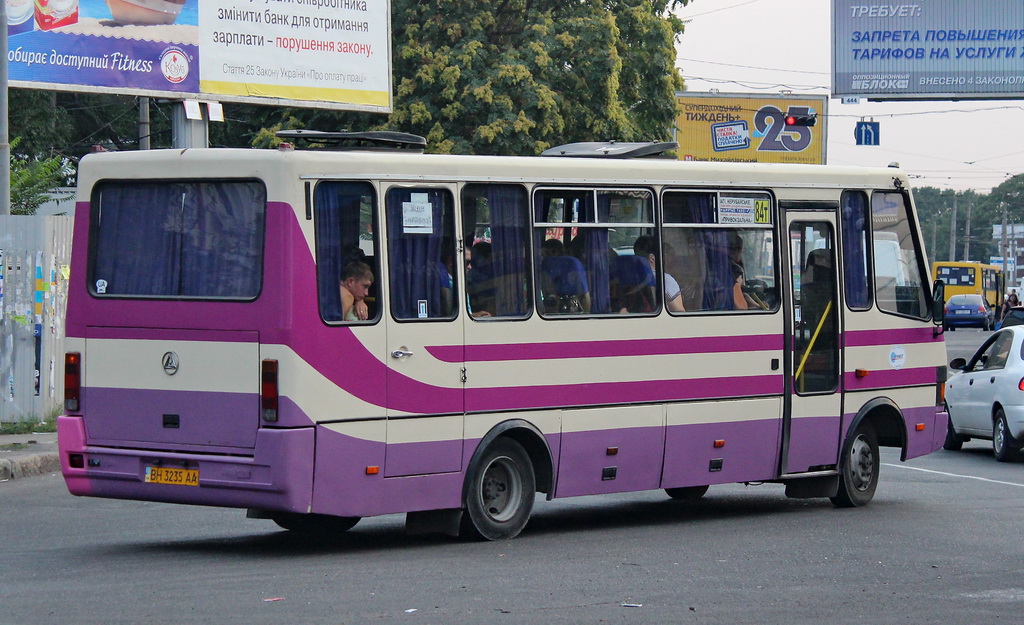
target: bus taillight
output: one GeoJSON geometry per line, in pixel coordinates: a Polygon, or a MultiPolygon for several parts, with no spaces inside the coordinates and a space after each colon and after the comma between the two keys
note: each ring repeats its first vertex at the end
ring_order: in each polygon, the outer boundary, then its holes
{"type": "Polygon", "coordinates": [[[279,395],[278,392],[278,361],[273,359],[267,359],[262,361],[261,374],[261,397],[262,419],[268,422],[276,422],[278,418],[279,395]]]}
{"type": "Polygon", "coordinates": [[[67,352],[65,356],[64,399],[64,408],[67,413],[78,413],[80,409],[81,371],[81,357],[80,353],[74,352],[67,352]]]}

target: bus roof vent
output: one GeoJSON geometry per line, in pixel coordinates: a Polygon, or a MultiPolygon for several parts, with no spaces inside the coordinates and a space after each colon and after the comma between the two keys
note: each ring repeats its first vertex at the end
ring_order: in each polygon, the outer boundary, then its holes
{"type": "Polygon", "coordinates": [[[420,136],[407,133],[388,131],[370,131],[362,132],[306,130],[298,129],[277,131],[275,136],[284,140],[301,142],[304,146],[336,150],[407,150],[419,152],[423,152],[426,146],[426,139],[420,136]]]}
{"type": "Polygon", "coordinates": [[[568,144],[547,149],[540,156],[591,158],[606,158],[621,159],[664,156],[665,152],[676,149],[679,145],[675,142],[623,142],[610,141],[606,142],[585,142],[568,144]]]}

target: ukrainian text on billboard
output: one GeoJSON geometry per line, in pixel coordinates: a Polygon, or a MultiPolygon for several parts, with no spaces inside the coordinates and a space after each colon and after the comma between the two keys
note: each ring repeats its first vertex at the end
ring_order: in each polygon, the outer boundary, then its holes
{"type": "Polygon", "coordinates": [[[287,100],[296,103],[385,111],[391,107],[390,6],[386,0],[8,0],[9,76],[12,85],[33,87],[250,102],[287,100]]]}

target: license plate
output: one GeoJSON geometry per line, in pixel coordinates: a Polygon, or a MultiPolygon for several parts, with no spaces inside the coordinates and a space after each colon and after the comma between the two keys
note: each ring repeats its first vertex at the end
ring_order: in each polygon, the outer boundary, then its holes
{"type": "Polygon", "coordinates": [[[199,470],[162,467],[147,466],[145,472],[145,482],[163,484],[193,486],[199,486],[199,470]]]}
{"type": "Polygon", "coordinates": [[[972,314],[970,310],[957,310],[956,309],[955,314],[960,315],[972,314]]]}

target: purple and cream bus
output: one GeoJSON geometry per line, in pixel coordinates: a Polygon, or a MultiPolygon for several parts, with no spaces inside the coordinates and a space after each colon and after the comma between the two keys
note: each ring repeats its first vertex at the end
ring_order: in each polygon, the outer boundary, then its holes
{"type": "Polygon", "coordinates": [[[191,149],[92,154],[81,161],[68,309],[64,415],[58,421],[63,476],[74,495],[242,508],[294,531],[345,531],[365,516],[405,513],[412,531],[438,530],[493,539],[513,538],[525,527],[536,499],[659,489],[676,499],[693,499],[722,483],[778,482],[791,497],[831,497],[838,507],[868,504],[878,483],[880,445],[900,448],[904,460],[932,452],[943,444],[947,420],[940,392],[946,375],[940,295],[933,291],[906,174],[897,169],[689,162],[632,156],[665,148],[646,144],[574,144],[531,157],[426,155],[411,134],[292,133],[295,140],[360,141],[351,149],[191,149]],[[343,276],[354,266],[370,269],[369,293],[361,299],[346,296],[343,276]],[[875,265],[875,241],[898,242],[900,262],[875,265]]]}

